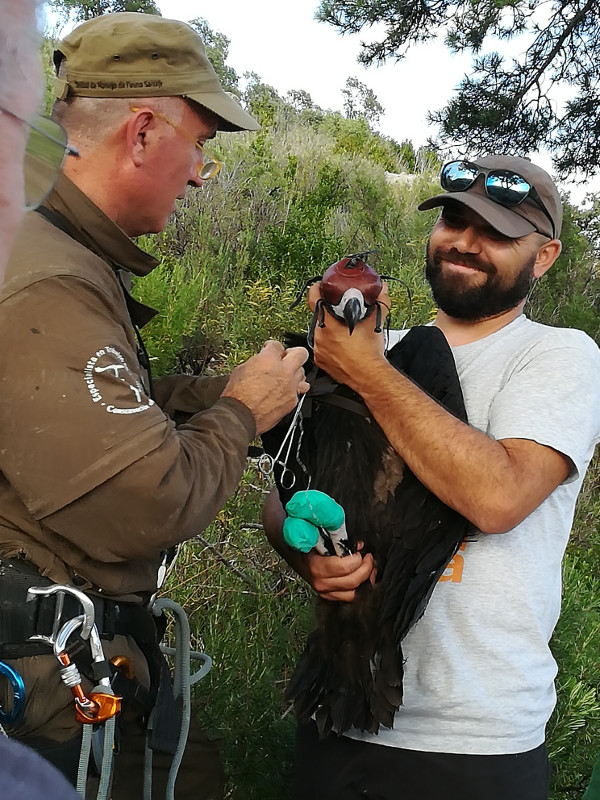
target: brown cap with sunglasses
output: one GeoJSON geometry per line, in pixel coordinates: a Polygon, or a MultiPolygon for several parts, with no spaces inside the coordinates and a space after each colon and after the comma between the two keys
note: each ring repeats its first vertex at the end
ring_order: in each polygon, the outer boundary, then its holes
{"type": "Polygon", "coordinates": [[[149,14],[128,12],[103,15],[87,21],[77,27],[58,44],[54,57],[56,68],[62,70],[54,85],[57,99],[65,99],[70,95],[90,97],[138,98],[147,97],[184,96],[208,108],[221,118],[219,131],[259,130],[260,126],[221,85],[214,69],[208,59],[200,36],[186,23],[149,14]]]}
{"type": "Polygon", "coordinates": [[[536,231],[550,238],[558,238],[561,232],[562,220],[562,203],[557,188],[548,174],[541,168],[526,159],[512,156],[486,156],[473,161],[457,160],[444,165],[439,181],[446,192],[427,199],[418,206],[419,210],[425,210],[444,205],[449,200],[463,204],[479,214],[485,221],[502,234],[511,238],[519,238],[536,231]]]}

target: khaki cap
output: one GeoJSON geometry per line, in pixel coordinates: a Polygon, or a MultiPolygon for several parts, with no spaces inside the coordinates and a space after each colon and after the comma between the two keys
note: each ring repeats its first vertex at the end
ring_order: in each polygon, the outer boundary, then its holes
{"type": "Polygon", "coordinates": [[[535,190],[552,220],[554,231],[549,219],[536,201],[529,197],[517,206],[505,206],[491,199],[486,193],[483,177],[479,176],[469,188],[460,192],[446,192],[427,199],[418,206],[419,210],[425,210],[444,205],[449,200],[467,206],[481,216],[485,221],[502,234],[511,238],[519,238],[536,231],[550,238],[559,238],[562,225],[562,202],[558,191],[551,177],[542,169],[527,159],[510,156],[494,156],[482,157],[470,162],[481,168],[486,173],[495,169],[513,171],[526,179],[535,190]]]}
{"type": "Polygon", "coordinates": [[[135,97],[184,96],[215,112],[222,119],[217,129],[226,131],[257,130],[261,127],[222,87],[215,71],[207,57],[203,42],[197,33],[186,23],[149,14],[129,12],[119,12],[100,16],[82,23],[59,43],[54,54],[54,62],[58,70],[64,59],[63,74],[55,81],[55,94],[58,99],[65,99],[69,95],[92,97],[135,97]]]}

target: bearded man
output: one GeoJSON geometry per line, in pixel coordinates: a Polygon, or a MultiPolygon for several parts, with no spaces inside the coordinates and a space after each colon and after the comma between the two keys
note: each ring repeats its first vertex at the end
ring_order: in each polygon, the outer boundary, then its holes
{"type": "MultiPolygon", "coordinates": [[[[315,330],[315,362],[331,376],[359,393],[396,451],[425,486],[476,526],[437,584],[424,615],[404,639],[404,699],[391,728],[381,728],[377,737],[357,730],[319,740],[314,722],[298,729],[295,797],[336,800],[364,797],[412,800],[547,800],[550,769],[544,741],[546,724],[554,707],[556,665],[548,644],[560,612],[561,565],[582,481],[600,435],[600,353],[595,343],[581,331],[548,327],[531,321],[523,314],[528,292],[559,257],[562,207],[558,191],[547,173],[524,158],[489,156],[472,161],[453,161],[443,167],[440,180],[445,191],[423,202],[419,210],[442,207],[427,246],[426,276],[438,307],[433,324],[444,333],[453,351],[470,424],[458,420],[391,366],[383,355],[382,337],[369,325],[357,325],[351,338],[344,325],[328,315],[326,327],[315,330]]],[[[372,556],[325,557],[290,550],[280,536],[285,513],[274,495],[265,506],[265,527],[272,544],[322,597],[333,602],[352,602],[357,586],[376,576],[372,556]]],[[[314,305],[319,291],[316,285],[308,295],[314,305]]]]}

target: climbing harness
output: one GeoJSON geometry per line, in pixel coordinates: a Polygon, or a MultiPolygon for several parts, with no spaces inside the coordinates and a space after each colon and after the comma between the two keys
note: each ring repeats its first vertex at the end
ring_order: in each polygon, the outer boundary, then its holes
{"type": "Polygon", "coordinates": [[[116,717],[120,711],[121,699],[112,692],[110,680],[110,667],[104,655],[100,637],[95,622],[95,608],[90,598],[81,591],[66,585],[54,584],[46,587],[29,587],[27,594],[29,602],[36,597],[57,595],[52,632],[50,636],[38,634],[31,636],[31,640],[42,641],[51,647],[60,665],[60,677],[73,694],[76,720],[83,724],[82,741],[77,777],[77,792],[84,798],[85,793],[92,739],[95,733],[102,733],[102,750],[99,767],[100,778],[96,800],[108,800],[111,781],[116,717]],[[76,632],[90,647],[92,659],[92,673],[99,684],[89,693],[83,692],[81,675],[78,668],[67,652],[68,641],[76,632]],[[66,595],[74,596],[80,603],[84,612],[60,624],[66,595]]]}
{"type": "MultiPolygon", "coordinates": [[[[152,754],[155,747],[173,754],[166,790],[166,800],[174,800],[174,787],[188,736],[191,714],[191,686],[206,675],[213,665],[210,657],[201,652],[190,650],[190,630],[186,614],[182,607],[167,598],[157,598],[149,609],[137,604],[121,603],[89,595],[67,584],[23,587],[26,639],[23,645],[23,652],[44,653],[49,648],[58,661],[61,678],[73,695],[75,717],[83,726],[76,787],[81,797],[85,796],[91,754],[100,776],[95,800],[108,800],[110,793],[117,717],[121,708],[121,694],[136,698],[149,713],[146,755],[144,765],[144,800],[150,800],[152,791],[152,754]],[[148,661],[158,695],[139,684],[132,673],[130,659],[119,655],[107,662],[99,633],[123,633],[125,629],[142,636],[140,646],[148,661]],[[157,625],[152,618],[162,616],[169,611],[175,618],[173,647],[157,644],[157,625]],[[173,713],[177,726],[167,739],[162,729],[165,716],[173,713]],[[91,691],[83,691],[81,670],[96,683],[91,691]],[[169,668],[163,656],[173,657],[174,674],[172,687],[169,668]],[[190,659],[200,663],[200,668],[190,676],[190,659]],[[39,618],[44,621],[41,634],[38,625],[26,621],[39,618]],[[152,637],[156,650],[143,649],[152,637]],[[80,612],[70,617],[75,607],[80,612]]],[[[8,735],[3,726],[13,724],[24,710],[25,686],[20,674],[9,665],[0,660],[0,675],[8,679],[13,691],[13,703],[7,708],[0,707],[0,735],[8,735]]],[[[15,647],[8,657],[19,657],[16,646],[2,642],[1,647],[15,647]]]]}

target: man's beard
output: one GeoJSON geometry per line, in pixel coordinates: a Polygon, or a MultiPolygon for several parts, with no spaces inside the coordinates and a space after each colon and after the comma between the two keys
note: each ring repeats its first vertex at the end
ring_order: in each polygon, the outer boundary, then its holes
{"type": "Polygon", "coordinates": [[[505,285],[495,266],[469,254],[462,254],[454,249],[445,252],[439,248],[432,252],[429,242],[427,246],[425,275],[430,286],[437,306],[449,316],[458,319],[475,322],[487,318],[496,316],[515,307],[527,297],[534,280],[533,268],[536,260],[535,254],[525,263],[511,284],[505,285]],[[456,262],[460,264],[478,269],[488,276],[482,284],[475,286],[466,285],[465,276],[457,274],[443,274],[441,260],[456,262]]]}

